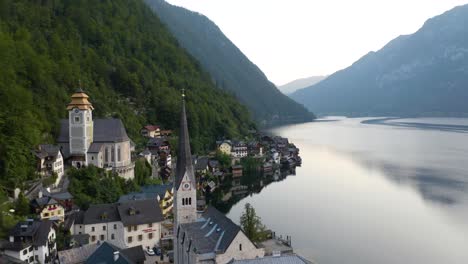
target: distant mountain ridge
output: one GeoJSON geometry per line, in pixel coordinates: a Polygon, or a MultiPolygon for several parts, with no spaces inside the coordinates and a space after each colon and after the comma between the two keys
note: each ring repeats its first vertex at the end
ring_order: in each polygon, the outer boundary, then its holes
{"type": "Polygon", "coordinates": [[[355,116],[378,115],[411,116],[468,116],[468,5],[460,6],[428,20],[415,34],[400,36],[390,42],[378,52],[370,52],[351,66],[335,73],[316,85],[296,91],[290,96],[320,115],[341,114],[355,116]]]}
{"type": "Polygon", "coordinates": [[[311,120],[314,116],[303,106],[281,93],[274,84],[270,82],[261,70],[254,64],[231,42],[213,22],[206,17],[198,13],[190,11],[181,7],[174,6],[162,0],[144,0],[166,25],[184,48],[201,63],[202,67],[210,73],[216,86],[229,91],[239,98],[252,112],[257,120],[268,122],[294,122],[311,120]]]}
{"type": "Polygon", "coordinates": [[[308,77],[294,80],[283,85],[277,86],[280,91],[287,95],[292,93],[299,89],[305,88],[316,84],[326,78],[328,76],[310,76],[312,77],[308,77]]]}

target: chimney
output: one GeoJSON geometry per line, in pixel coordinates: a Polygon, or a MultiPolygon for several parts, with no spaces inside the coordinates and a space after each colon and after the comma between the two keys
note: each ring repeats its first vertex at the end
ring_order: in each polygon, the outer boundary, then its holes
{"type": "Polygon", "coordinates": [[[38,192],[38,198],[42,198],[43,197],[43,193],[42,190],[38,192]]]}
{"type": "Polygon", "coordinates": [[[115,251],[113,254],[113,257],[115,263],[119,258],[119,251],[115,251]]]}

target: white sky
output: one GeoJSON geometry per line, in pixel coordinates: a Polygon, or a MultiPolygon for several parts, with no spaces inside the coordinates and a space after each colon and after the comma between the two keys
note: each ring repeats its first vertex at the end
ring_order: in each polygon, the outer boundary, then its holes
{"type": "Polygon", "coordinates": [[[427,19],[442,13],[458,5],[467,4],[468,0],[308,0],[166,0],[170,3],[204,14],[217,24],[228,38],[240,48],[247,57],[261,68],[271,81],[279,85],[304,77],[330,74],[346,67],[370,51],[375,51],[381,48],[388,42],[399,35],[413,33],[420,28],[427,19]]]}

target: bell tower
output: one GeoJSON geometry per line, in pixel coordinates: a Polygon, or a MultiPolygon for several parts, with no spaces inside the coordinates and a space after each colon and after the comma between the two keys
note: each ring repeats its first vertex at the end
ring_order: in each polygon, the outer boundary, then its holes
{"type": "Polygon", "coordinates": [[[68,104],[67,109],[69,113],[69,133],[70,155],[81,158],[82,159],[77,159],[83,163],[74,163],[79,167],[87,164],[86,159],[86,154],[90,145],[93,141],[93,123],[92,112],[94,108],[88,100],[89,97],[81,88],[71,96],[71,102],[68,104]]]}
{"type": "MultiPolygon", "coordinates": [[[[178,233],[178,228],[180,224],[195,222],[197,218],[196,203],[196,180],[192,160],[187,122],[185,106],[185,95],[182,90],[182,109],[181,113],[180,124],[178,148],[179,152],[177,158],[176,173],[174,183],[174,205],[173,209],[174,215],[174,252],[177,252],[179,244],[177,235],[178,233]]],[[[178,263],[176,255],[175,253],[175,263],[178,263]]]]}

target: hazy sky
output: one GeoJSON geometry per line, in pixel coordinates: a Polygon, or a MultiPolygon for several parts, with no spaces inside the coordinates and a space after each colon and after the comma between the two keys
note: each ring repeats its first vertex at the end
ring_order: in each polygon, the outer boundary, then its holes
{"type": "Polygon", "coordinates": [[[303,77],[329,74],[346,67],[370,51],[375,51],[381,48],[388,42],[399,35],[414,33],[429,18],[442,13],[458,5],[467,4],[468,0],[304,0],[166,0],[171,3],[204,14],[217,24],[228,38],[236,44],[254,63],[258,65],[271,81],[279,85],[303,77]]]}

